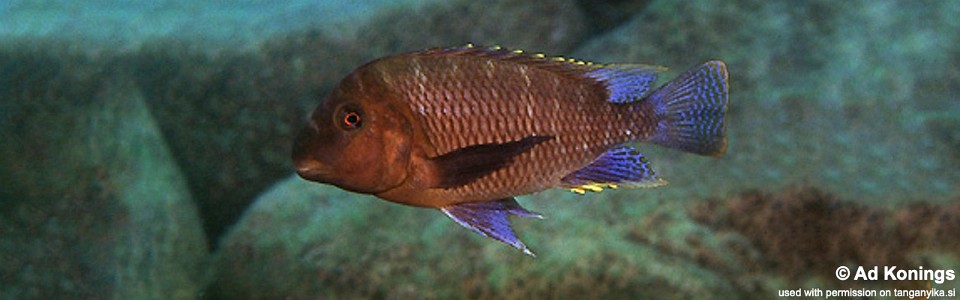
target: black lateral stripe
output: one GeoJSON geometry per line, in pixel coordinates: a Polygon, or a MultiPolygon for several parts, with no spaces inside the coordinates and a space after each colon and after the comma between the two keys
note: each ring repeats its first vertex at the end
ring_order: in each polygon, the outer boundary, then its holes
{"type": "Polygon", "coordinates": [[[439,180],[435,188],[451,188],[466,185],[480,178],[510,165],[515,157],[527,151],[536,145],[555,138],[552,136],[529,136],[520,140],[498,144],[486,144],[474,145],[458,149],[431,159],[438,172],[439,180]]]}

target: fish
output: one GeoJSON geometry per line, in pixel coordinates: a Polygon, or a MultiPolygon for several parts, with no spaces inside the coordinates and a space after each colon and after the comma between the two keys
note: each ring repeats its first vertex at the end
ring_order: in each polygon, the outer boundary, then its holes
{"type": "Polygon", "coordinates": [[[298,175],[305,180],[332,185],[348,191],[370,195],[404,205],[436,209],[463,227],[511,246],[530,256],[536,256],[516,235],[509,220],[512,216],[543,219],[543,215],[523,208],[515,197],[562,187],[581,194],[625,187],[650,188],[666,184],[633,144],[647,143],[716,158],[726,153],[725,118],[728,105],[728,75],[726,63],[715,59],[692,68],[659,87],[654,84],[666,67],[637,64],[602,64],[499,47],[467,46],[436,48],[381,57],[361,66],[345,77],[322,99],[293,143],[292,158],[298,175]]]}

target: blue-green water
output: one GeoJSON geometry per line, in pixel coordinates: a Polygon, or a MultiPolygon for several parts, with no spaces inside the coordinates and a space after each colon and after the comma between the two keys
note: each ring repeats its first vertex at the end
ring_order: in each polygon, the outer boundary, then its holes
{"type": "Polygon", "coordinates": [[[960,289],[960,280],[838,280],[835,269],[879,266],[960,272],[960,71],[960,4],[948,1],[575,1],[248,1],[0,1],[0,220],[0,299],[118,299],[517,298],[774,298],[784,289],[960,289]],[[699,157],[647,144],[637,145],[669,185],[653,189],[621,189],[582,196],[558,189],[517,198],[526,208],[545,214],[546,220],[514,219],[514,230],[538,256],[533,258],[464,229],[434,210],[409,207],[304,181],[294,175],[289,157],[292,140],[307,114],[340,79],[362,63],[386,54],[469,43],[509,47],[606,63],[645,63],[670,67],[661,84],[687,68],[712,59],[725,60],[730,70],[730,105],[727,118],[728,153],[722,158],[699,157]]]}

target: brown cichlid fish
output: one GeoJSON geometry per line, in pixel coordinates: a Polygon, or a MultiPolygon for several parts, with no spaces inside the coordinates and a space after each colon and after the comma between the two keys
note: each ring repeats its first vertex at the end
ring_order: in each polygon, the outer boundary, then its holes
{"type": "Polygon", "coordinates": [[[542,217],[521,207],[513,197],[559,187],[581,193],[619,187],[651,187],[666,184],[655,175],[646,158],[626,143],[642,141],[703,155],[722,156],[726,147],[724,118],[728,101],[728,75],[724,62],[710,61],[688,71],[654,91],[653,87],[661,67],[625,64],[604,65],[561,58],[552,58],[494,47],[484,48],[469,46],[429,50],[384,57],[365,64],[343,79],[313,112],[307,125],[295,140],[292,157],[300,177],[407,205],[439,209],[461,225],[534,255],[511,230],[508,216],[542,217]]]}

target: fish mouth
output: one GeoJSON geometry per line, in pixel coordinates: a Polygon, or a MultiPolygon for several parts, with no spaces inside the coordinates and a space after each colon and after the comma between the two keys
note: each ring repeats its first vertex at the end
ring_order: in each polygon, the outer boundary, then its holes
{"type": "Polygon", "coordinates": [[[310,160],[305,161],[298,161],[296,164],[296,173],[302,178],[313,181],[320,181],[324,179],[330,177],[328,176],[334,173],[334,172],[330,167],[318,162],[310,160]]]}

